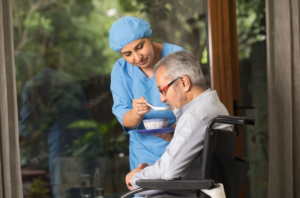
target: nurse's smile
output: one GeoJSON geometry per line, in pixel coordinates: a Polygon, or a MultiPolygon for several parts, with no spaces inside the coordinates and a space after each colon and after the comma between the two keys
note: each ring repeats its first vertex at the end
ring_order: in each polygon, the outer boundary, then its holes
{"type": "Polygon", "coordinates": [[[146,58],[137,64],[140,65],[141,65],[141,66],[147,63],[148,61],[148,57],[146,58]]]}

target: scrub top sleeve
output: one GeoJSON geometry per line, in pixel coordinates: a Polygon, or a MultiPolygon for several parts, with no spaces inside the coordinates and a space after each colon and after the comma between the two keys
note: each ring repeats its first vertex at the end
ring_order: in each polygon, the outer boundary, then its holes
{"type": "Polygon", "coordinates": [[[126,133],[129,130],[127,129],[123,126],[123,118],[126,112],[132,109],[132,100],[129,95],[125,86],[125,81],[122,76],[122,67],[118,61],[117,61],[113,68],[112,72],[111,73],[111,90],[113,97],[114,103],[112,109],[113,114],[116,116],[119,122],[123,127],[126,133]]]}

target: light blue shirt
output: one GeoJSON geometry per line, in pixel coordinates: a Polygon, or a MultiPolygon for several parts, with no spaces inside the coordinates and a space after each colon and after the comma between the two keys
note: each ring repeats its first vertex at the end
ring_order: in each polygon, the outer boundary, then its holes
{"type": "MultiPolygon", "coordinates": [[[[132,109],[132,100],[144,96],[147,101],[155,106],[166,106],[165,104],[160,102],[159,92],[156,86],[155,77],[154,74],[150,80],[137,66],[134,66],[126,62],[124,58],[120,58],[115,64],[111,74],[111,87],[114,103],[112,110],[120,123],[123,127],[123,117],[126,112],[132,109]]],[[[140,164],[144,162],[152,164],[158,160],[164,152],[169,143],[155,136],[148,136],[139,134],[136,130],[145,129],[142,121],[141,124],[135,129],[124,128],[125,132],[130,135],[130,168],[131,170],[135,168],[140,164]]],[[[176,120],[174,115],[171,110],[163,112],[152,110],[146,114],[144,119],[159,118],[169,118],[169,125],[173,124],[176,120]]],[[[185,50],[178,46],[166,43],[164,43],[162,50],[161,59],[172,52],[176,51],[185,50]]]]}
{"type": "MultiPolygon", "coordinates": [[[[148,166],[134,176],[132,180],[134,189],[138,188],[135,182],[141,179],[159,179],[172,180],[180,178],[188,180],[196,179],[200,179],[202,150],[204,145],[205,134],[207,126],[211,120],[219,115],[229,115],[227,110],[223,104],[220,101],[216,91],[212,91],[208,89],[183,107],[176,113],[177,123],[172,141],[171,141],[162,157],[152,165],[148,166]]],[[[177,192],[178,193],[185,196],[195,196],[196,191],[188,190],[181,190],[177,192]]],[[[217,129],[232,130],[231,125],[223,124],[215,124],[213,128],[217,129]]],[[[162,193],[161,191],[147,191],[139,194],[141,195],[147,195],[151,194],[162,193]]],[[[172,193],[176,193],[176,191],[172,193]]]]}

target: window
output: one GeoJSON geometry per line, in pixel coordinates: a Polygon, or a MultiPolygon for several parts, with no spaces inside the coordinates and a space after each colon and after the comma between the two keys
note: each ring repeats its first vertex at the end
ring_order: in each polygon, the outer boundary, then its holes
{"type": "Polygon", "coordinates": [[[13,4],[15,56],[19,117],[20,147],[24,196],[32,196],[36,193],[45,194],[49,197],[80,197],[80,193],[93,194],[92,186],[94,174],[100,175],[101,188],[97,193],[103,194],[110,197],[116,197],[127,190],[124,179],[129,170],[128,147],[129,138],[111,111],[113,101],[110,89],[110,72],[114,64],[121,56],[109,48],[108,37],[110,28],[114,21],[122,16],[129,15],[145,19],[150,22],[153,31],[152,40],[158,42],[166,42],[181,46],[192,53],[200,60],[207,83],[210,84],[209,71],[207,60],[206,35],[206,15],[205,2],[201,0],[188,0],[174,1],[170,0],[156,1],[149,0],[145,1],[137,0],[128,1],[114,0],[71,0],[61,1],[45,0],[41,1],[35,0],[27,2],[20,0],[14,0],[13,4]]]}

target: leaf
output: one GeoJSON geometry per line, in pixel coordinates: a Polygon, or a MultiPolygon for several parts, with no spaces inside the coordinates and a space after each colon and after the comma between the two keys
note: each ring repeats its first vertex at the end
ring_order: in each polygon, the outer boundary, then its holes
{"type": "Polygon", "coordinates": [[[92,120],[78,120],[74,122],[67,126],[69,127],[66,128],[76,128],[87,129],[96,128],[98,124],[96,121],[92,120]]]}
{"type": "Polygon", "coordinates": [[[82,140],[83,143],[85,143],[95,140],[96,137],[97,139],[97,135],[96,132],[92,131],[91,132],[87,132],[84,136],[82,140]]]}
{"type": "Polygon", "coordinates": [[[81,154],[81,153],[85,153],[86,151],[90,145],[89,143],[88,143],[84,145],[80,148],[74,151],[74,155],[77,156],[81,154]]]}
{"type": "Polygon", "coordinates": [[[121,132],[123,133],[121,134],[116,138],[116,142],[121,142],[125,141],[126,137],[126,133],[125,132],[121,132]]]}

